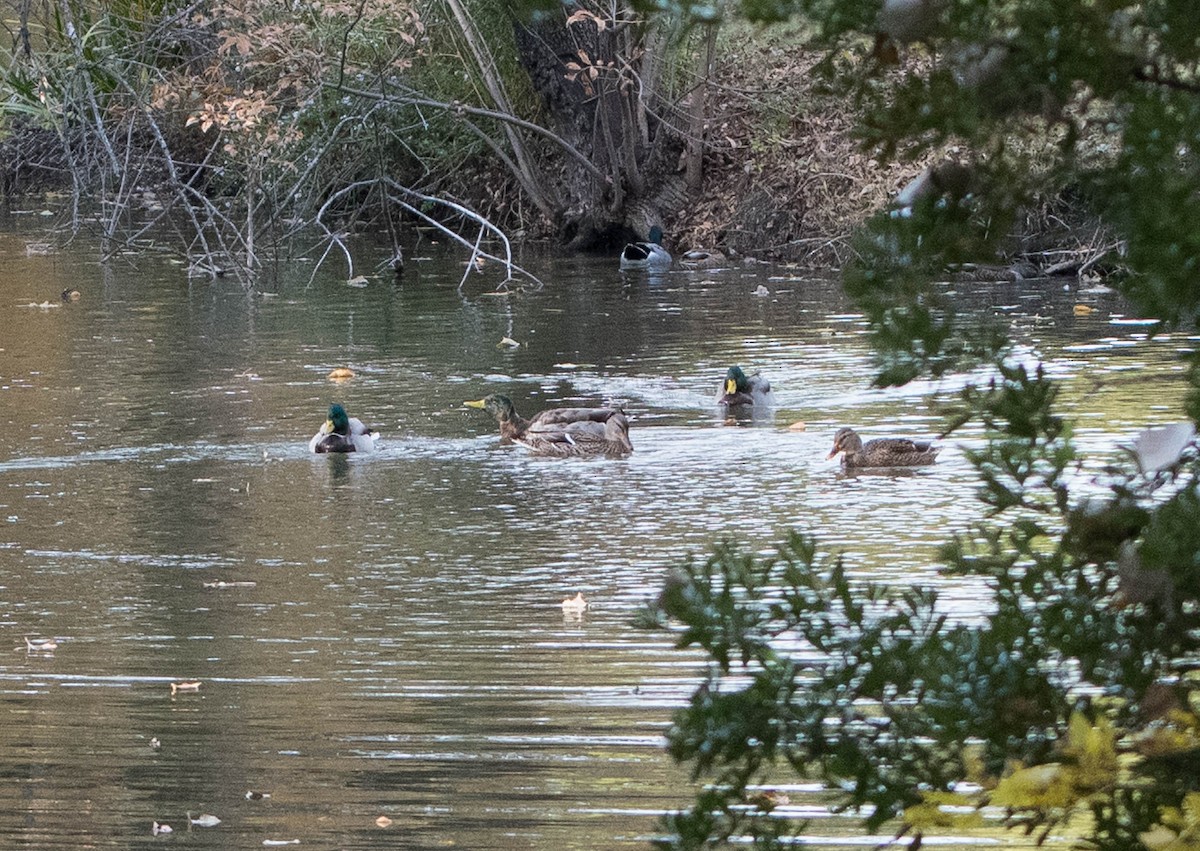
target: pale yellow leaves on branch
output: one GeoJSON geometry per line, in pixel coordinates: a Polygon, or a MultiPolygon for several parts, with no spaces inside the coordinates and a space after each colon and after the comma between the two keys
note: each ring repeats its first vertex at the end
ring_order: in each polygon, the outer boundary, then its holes
{"type": "Polygon", "coordinates": [[[1156,758],[1169,757],[1193,751],[1200,751],[1200,719],[1190,711],[1176,708],[1169,711],[1165,718],[1166,723],[1158,723],[1151,726],[1134,740],[1134,750],[1143,757],[1156,758]]]}
{"type": "Polygon", "coordinates": [[[1151,851],[1200,851],[1200,793],[1193,792],[1186,795],[1179,808],[1167,807],[1162,810],[1160,822],[1149,831],[1139,834],[1139,839],[1151,851]]]}
{"type": "Polygon", "coordinates": [[[958,831],[974,829],[983,826],[983,820],[974,801],[965,795],[949,792],[925,792],[921,803],[907,808],[903,814],[903,822],[912,832],[923,833],[936,829],[950,829],[958,831]]]}
{"type": "Polygon", "coordinates": [[[1075,712],[1069,722],[1066,740],[1060,750],[1063,761],[1028,767],[1019,767],[1001,780],[991,798],[992,804],[1018,810],[1067,811],[1095,793],[1112,788],[1117,782],[1119,766],[1116,744],[1117,730],[1104,718],[1093,724],[1081,713],[1075,712]]]}

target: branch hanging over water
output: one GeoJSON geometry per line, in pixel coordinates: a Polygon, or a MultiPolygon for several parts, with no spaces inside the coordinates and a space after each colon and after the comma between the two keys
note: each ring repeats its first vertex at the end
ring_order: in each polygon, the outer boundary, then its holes
{"type": "MultiPolygon", "coordinates": [[[[314,217],[315,223],[322,228],[335,245],[341,247],[350,267],[349,277],[353,277],[352,261],[340,235],[324,224],[323,217],[337,201],[358,190],[382,185],[385,197],[455,241],[472,250],[468,263],[468,271],[479,257],[505,266],[506,276],[502,286],[519,274],[534,283],[539,290],[545,285],[536,275],[513,262],[511,243],[502,230],[480,214],[452,201],[425,194],[405,186],[390,178],[380,178],[354,182],[331,194],[314,217]],[[473,243],[426,213],[406,198],[424,204],[432,204],[448,208],[464,219],[476,223],[480,229],[479,235],[473,243]],[[481,250],[480,245],[485,233],[492,233],[504,246],[504,257],[481,250]]],[[[459,286],[460,293],[466,279],[465,275],[459,286]]]]}

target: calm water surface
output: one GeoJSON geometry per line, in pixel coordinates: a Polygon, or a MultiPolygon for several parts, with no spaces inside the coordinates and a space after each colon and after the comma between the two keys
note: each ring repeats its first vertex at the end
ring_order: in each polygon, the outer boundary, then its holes
{"type": "MultiPolygon", "coordinates": [[[[358,288],[300,258],[267,292],[248,294],[232,282],[188,282],[182,268],[152,256],[102,268],[85,249],[45,252],[14,230],[0,237],[0,848],[141,847],[171,843],[233,850],[292,840],[313,848],[643,848],[663,810],[686,803],[687,780],[660,751],[669,716],[695,685],[699,660],[630,625],[672,564],[728,534],[764,550],[795,526],[846,552],[858,573],[883,582],[936,584],[961,617],[977,616],[984,598],[972,580],[939,578],[929,556],[937,543],[978,515],[961,440],[947,447],[937,467],[908,476],[844,476],[826,457],[836,427],[851,423],[866,435],[936,433],[929,397],[953,395],[954,383],[875,392],[863,326],[833,283],[764,267],[622,279],[611,261],[525,258],[547,284],[537,293],[486,297],[495,275],[471,275],[460,293],[460,259],[425,242],[400,284],[383,277],[358,288]],[[461,402],[503,391],[527,414],[554,404],[622,403],[630,414],[636,453],[626,462],[548,461],[498,446],[493,422],[461,402]],[[719,380],[732,362],[763,371],[777,388],[778,411],[760,422],[726,423],[711,403],[719,380]],[[310,457],[305,445],[335,399],[383,432],[379,453],[349,457],[310,457]],[[583,617],[565,617],[559,601],[582,590],[592,607],[583,617]],[[25,636],[56,638],[54,653],[27,653],[25,636]],[[188,830],[186,812],[219,815],[220,825],[188,830]],[[201,680],[199,692],[171,694],[171,682],[201,680]],[[340,365],[358,374],[342,385],[326,379],[340,365]],[[151,836],[154,820],[174,826],[172,836],[151,836]],[[66,286],[83,293],[76,304],[58,300],[66,286]]],[[[1061,290],[1062,282],[960,286],[963,301],[1010,318],[1022,351],[1067,381],[1064,404],[1079,417],[1078,437],[1095,467],[1145,425],[1177,419],[1183,379],[1176,353],[1195,341],[1148,335],[1112,294],[1061,290]]],[[[836,845],[854,823],[821,810],[815,789],[792,789],[793,813],[819,817],[813,833],[836,845]]]]}

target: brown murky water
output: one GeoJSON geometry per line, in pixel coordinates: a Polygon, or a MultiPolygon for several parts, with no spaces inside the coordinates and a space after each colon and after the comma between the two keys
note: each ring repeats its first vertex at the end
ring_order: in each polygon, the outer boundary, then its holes
{"type": "MultiPolygon", "coordinates": [[[[260,295],[226,282],[188,282],[181,268],[152,256],[102,268],[86,249],[40,253],[16,227],[0,237],[0,847],[23,848],[140,847],[169,842],[232,850],[295,841],[315,848],[644,848],[660,813],[687,800],[687,780],[660,751],[670,713],[694,686],[698,661],[630,625],[672,564],[727,534],[764,548],[796,526],[843,550],[860,573],[895,583],[935,583],[965,618],[984,600],[971,580],[939,578],[930,556],[937,542],[975,516],[972,475],[955,444],[936,467],[911,476],[844,476],[826,457],[836,427],[850,423],[867,435],[935,433],[926,395],[953,393],[954,382],[876,393],[863,328],[833,283],[747,268],[622,279],[613,261],[526,259],[548,284],[539,292],[501,298],[482,296],[495,280],[473,275],[461,291],[459,259],[426,242],[401,283],[382,277],[357,288],[302,261],[260,295]],[[623,403],[632,418],[635,455],[625,462],[547,462],[498,445],[493,424],[462,401],[504,391],[527,413],[553,404],[623,403]],[[718,381],[730,363],[763,370],[777,388],[775,416],[728,426],[711,403],[718,381]],[[308,456],[305,444],[335,399],[384,433],[378,453],[349,457],[308,456]],[[565,616],[559,602],[581,590],[592,606],[582,617],[565,616]],[[29,652],[25,637],[55,639],[54,652],[29,652]],[[219,816],[216,827],[188,826],[187,812],[219,816]],[[344,385],[325,378],[338,365],[358,373],[344,385]],[[201,681],[199,691],[170,692],[182,680],[201,681]],[[152,822],[170,823],[173,835],[152,837],[152,822]],[[67,286],[82,292],[78,303],[58,299],[67,286]]],[[[1022,356],[1041,358],[1069,384],[1064,400],[1079,417],[1078,439],[1098,462],[1147,424],[1175,419],[1182,393],[1177,338],[1149,338],[1112,295],[1034,283],[972,286],[963,301],[1011,317],[1022,356]],[[1098,309],[1084,318],[1071,310],[1080,301],[1098,309]]],[[[854,821],[821,810],[815,789],[796,787],[793,813],[817,817],[822,844],[848,843],[854,821]]]]}

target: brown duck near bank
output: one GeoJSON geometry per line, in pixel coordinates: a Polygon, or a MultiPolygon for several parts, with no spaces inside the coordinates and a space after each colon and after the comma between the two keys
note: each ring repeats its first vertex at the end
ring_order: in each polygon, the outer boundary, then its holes
{"type": "Polygon", "coordinates": [[[864,443],[852,428],[844,427],[836,431],[833,447],[826,459],[831,459],[842,452],[842,463],[846,468],[909,467],[933,464],[940,449],[929,442],[919,442],[904,438],[877,438],[864,443]]]}
{"type": "Polygon", "coordinates": [[[502,440],[521,444],[535,454],[552,457],[595,457],[624,458],[634,452],[628,433],[628,421],[623,411],[615,408],[559,408],[542,411],[528,420],[520,417],[508,396],[492,394],[478,400],[463,403],[469,407],[483,409],[494,416],[498,423],[502,440]]]}

